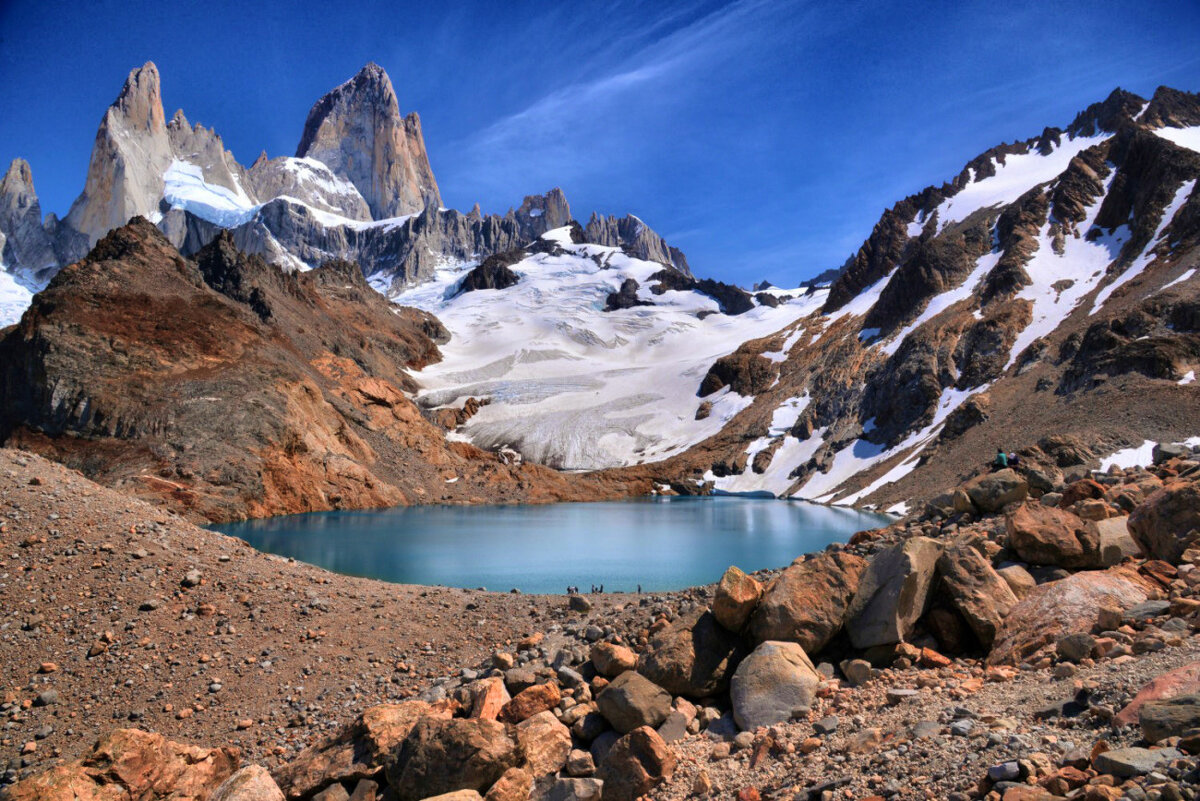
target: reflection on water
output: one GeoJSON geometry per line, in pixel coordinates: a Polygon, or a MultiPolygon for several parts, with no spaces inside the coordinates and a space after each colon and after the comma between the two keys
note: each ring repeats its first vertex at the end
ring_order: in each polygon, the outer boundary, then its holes
{"type": "Polygon", "coordinates": [[[887,524],[887,517],[805,503],[735,497],[705,498],[652,498],[600,503],[569,503],[527,506],[424,506],[365,511],[316,513],[218,525],[214,528],[245,540],[259,550],[296,558],[336,572],[402,583],[472,587],[540,593],[562,593],[570,583],[586,590],[602,583],[606,591],[667,590],[715,582],[727,566],[734,563],[748,571],[786,565],[797,556],[849,538],[855,532],[887,524]]]}

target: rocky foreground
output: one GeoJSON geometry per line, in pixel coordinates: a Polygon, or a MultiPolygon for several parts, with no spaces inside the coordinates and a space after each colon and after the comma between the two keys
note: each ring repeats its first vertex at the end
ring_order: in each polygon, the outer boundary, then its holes
{"type": "Polygon", "coordinates": [[[929,504],[922,514],[756,577],[731,568],[715,587],[644,597],[546,598],[393,586],[336,576],[271,557],[92,484],[62,468],[17,451],[0,451],[0,502],[4,502],[3,651],[5,798],[352,799],[468,799],[801,798],[1177,799],[1200,797],[1200,592],[1200,461],[1184,448],[1162,447],[1153,466],[1090,476],[1061,471],[1030,448],[1022,468],[979,476],[929,504]]]}

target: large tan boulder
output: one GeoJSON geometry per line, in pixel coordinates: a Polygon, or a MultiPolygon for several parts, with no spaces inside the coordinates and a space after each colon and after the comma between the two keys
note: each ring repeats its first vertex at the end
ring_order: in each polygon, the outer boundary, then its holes
{"type": "Polygon", "coordinates": [[[1037,565],[1047,565],[1075,569],[1096,568],[1101,566],[1100,540],[1096,529],[1071,512],[1034,503],[1028,503],[1021,506],[1007,516],[1006,523],[1009,548],[1018,554],[1023,561],[1037,565]]]}
{"type": "Polygon", "coordinates": [[[621,737],[613,746],[599,767],[597,776],[603,783],[602,798],[606,801],[635,801],[672,776],[676,766],[676,757],[658,733],[649,727],[640,727],[621,737]]]}
{"type": "Polygon", "coordinates": [[[169,741],[161,735],[134,729],[118,729],[103,737],[84,758],[21,781],[6,790],[5,801],[128,801],[132,799],[206,799],[234,774],[238,767],[239,751],[233,747],[203,748],[169,741]]]}
{"type": "Polygon", "coordinates": [[[638,672],[630,671],[622,674],[608,684],[595,698],[600,713],[619,733],[627,733],[641,726],[656,727],[663,722],[671,711],[672,698],[668,692],[638,672]]]}
{"type": "Polygon", "coordinates": [[[637,654],[627,647],[609,642],[597,642],[591,647],[590,658],[598,673],[609,678],[614,678],[624,672],[635,669],[637,664],[637,654]]]}
{"type": "Polygon", "coordinates": [[[768,726],[788,721],[808,711],[811,706],[821,678],[804,651],[797,643],[789,642],[767,641],[759,645],[739,666],[732,680],[730,694],[735,721],[744,730],[752,731],[761,726],[768,726]]]}
{"type": "Polygon", "coordinates": [[[378,773],[388,756],[407,736],[420,719],[428,716],[448,718],[451,712],[443,709],[435,709],[422,701],[408,701],[397,704],[376,705],[365,710],[359,718],[335,734],[302,751],[296,758],[273,771],[274,778],[287,797],[294,798],[312,795],[334,782],[352,782],[378,773]]]}
{"type": "Polygon", "coordinates": [[[528,771],[522,768],[510,768],[496,781],[488,791],[485,797],[486,801],[528,801],[533,785],[533,778],[528,771]]]}
{"type": "Polygon", "coordinates": [[[1192,532],[1200,532],[1200,483],[1187,481],[1175,481],[1154,492],[1130,514],[1128,524],[1131,534],[1147,553],[1158,559],[1178,564],[1183,551],[1190,545],[1192,532]]]}
{"type": "Polygon", "coordinates": [[[1000,627],[988,659],[989,664],[1018,663],[1056,642],[1063,635],[1092,631],[1099,608],[1106,606],[1117,606],[1124,609],[1157,597],[1159,593],[1155,585],[1129,566],[1123,565],[1103,571],[1083,571],[1061,580],[1040,585],[1032,590],[1013,608],[1000,627]]]}
{"type": "Polygon", "coordinates": [[[728,679],[744,652],[738,636],[719,624],[711,612],[699,612],[682,616],[653,636],[647,648],[639,657],[637,671],[672,694],[701,697],[719,694],[728,686],[728,679]]]}
{"type": "Polygon", "coordinates": [[[1133,537],[1129,529],[1127,516],[1119,516],[1087,523],[1087,527],[1095,532],[1100,554],[1100,566],[1109,567],[1119,564],[1126,558],[1139,558],[1142,554],[1142,548],[1133,537]]]}
{"type": "Polygon", "coordinates": [[[967,544],[956,544],[946,549],[936,564],[942,579],[942,586],[951,603],[961,615],[984,648],[990,649],[1001,623],[1018,601],[1010,586],[993,568],[991,564],[979,551],[967,544]]]}
{"type": "Polygon", "coordinates": [[[963,486],[964,491],[976,509],[985,513],[994,513],[1002,511],[1007,505],[1025,500],[1028,495],[1028,483],[1025,477],[1010,468],[1001,470],[976,477],[963,486]]]}
{"type": "Polygon", "coordinates": [[[259,765],[249,765],[237,771],[228,779],[209,797],[208,801],[284,801],[284,795],[266,768],[259,765]]]}
{"type": "Polygon", "coordinates": [[[550,682],[543,684],[536,684],[521,691],[508,702],[501,710],[497,719],[502,722],[517,724],[543,711],[553,709],[561,702],[561,691],[556,683],[550,682]]]}
{"type": "Polygon", "coordinates": [[[712,607],[713,614],[721,625],[733,632],[740,632],[758,603],[763,591],[762,584],[735,566],[730,566],[723,575],[717,587],[712,607]]]}
{"type": "Polygon", "coordinates": [[[571,749],[572,740],[569,729],[560,722],[551,711],[543,711],[517,724],[517,739],[525,756],[529,771],[535,779],[557,772],[565,765],[571,749]]]}
{"type": "Polygon", "coordinates": [[[874,555],[860,579],[858,587],[847,611],[846,630],[853,645],[860,649],[902,642],[911,631],[912,627],[928,608],[930,592],[942,546],[937,541],[924,537],[915,537],[874,555]]]}
{"type": "Polygon", "coordinates": [[[750,634],[755,642],[774,640],[797,642],[807,653],[818,653],[842,628],[848,608],[858,588],[861,576],[867,564],[866,560],[848,552],[823,553],[787,568],[769,584],[750,621],[750,634]]]}
{"type": "Polygon", "coordinates": [[[399,801],[419,801],[430,796],[461,790],[487,791],[509,768],[516,767],[521,760],[521,748],[502,723],[476,719],[443,719],[427,717],[419,721],[389,759],[385,767],[388,783],[399,801]]]}

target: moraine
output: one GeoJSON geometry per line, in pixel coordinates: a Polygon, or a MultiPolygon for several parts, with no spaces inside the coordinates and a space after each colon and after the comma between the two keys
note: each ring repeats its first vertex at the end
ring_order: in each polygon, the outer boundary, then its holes
{"type": "Polygon", "coordinates": [[[744,497],[678,498],[659,497],[617,502],[495,506],[419,506],[370,511],[312,513],[218,525],[219,531],[245,540],[256,549],[312,563],[336,572],[410,584],[438,585],[559,594],[571,583],[586,593],[594,583],[608,591],[662,591],[709,583],[731,563],[753,570],[784,566],[798,556],[850,538],[856,532],[888,524],[889,517],[798,502],[782,503],[744,497]]]}

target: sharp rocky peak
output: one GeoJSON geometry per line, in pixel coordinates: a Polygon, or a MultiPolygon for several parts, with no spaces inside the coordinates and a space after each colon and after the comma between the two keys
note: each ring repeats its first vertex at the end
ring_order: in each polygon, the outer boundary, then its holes
{"type": "Polygon", "coordinates": [[[1103,132],[1114,133],[1122,123],[1132,120],[1146,104],[1146,99],[1118,87],[1112,91],[1104,101],[1092,104],[1077,114],[1073,122],[1068,126],[1067,131],[1071,136],[1094,136],[1103,132]]]}
{"type": "Polygon", "coordinates": [[[152,132],[165,128],[165,117],[162,104],[160,76],[157,67],[152,61],[148,61],[142,67],[131,70],[119,95],[110,108],[110,112],[118,112],[130,126],[140,127],[152,132]]]}
{"type": "Polygon", "coordinates": [[[359,73],[318,100],[309,112],[296,153],[296,157],[311,157],[323,162],[335,173],[351,181],[365,198],[374,217],[378,219],[420,212],[426,206],[440,207],[440,193],[428,160],[419,118],[414,112],[403,118],[390,78],[379,65],[370,62],[359,73]]]}

